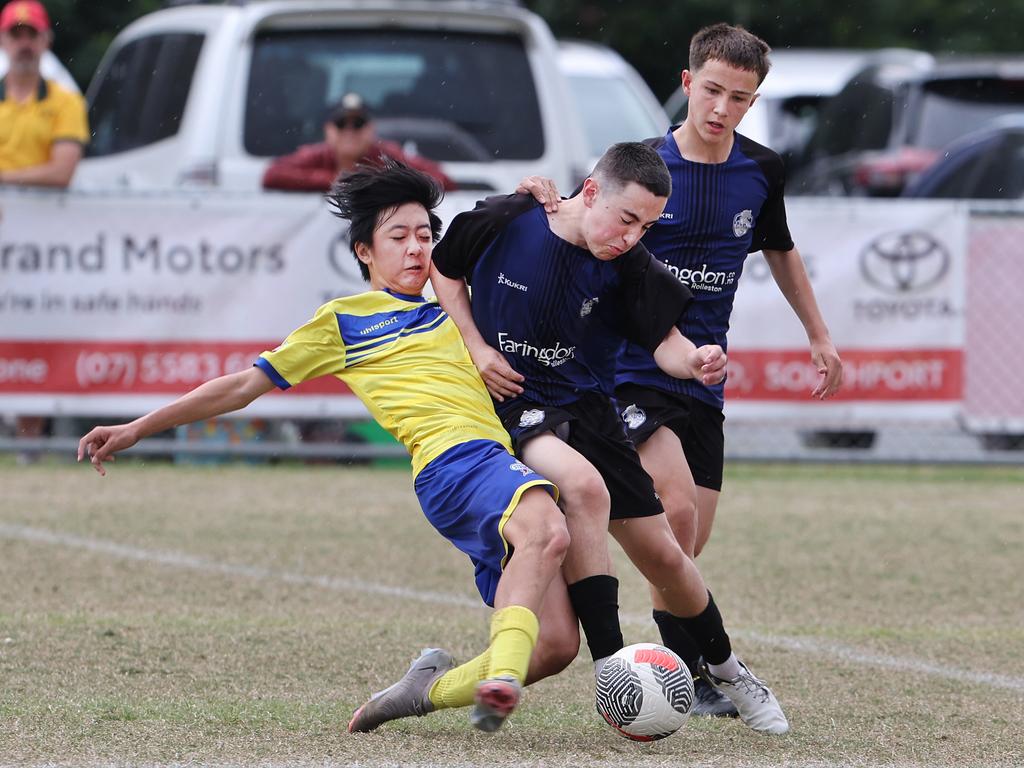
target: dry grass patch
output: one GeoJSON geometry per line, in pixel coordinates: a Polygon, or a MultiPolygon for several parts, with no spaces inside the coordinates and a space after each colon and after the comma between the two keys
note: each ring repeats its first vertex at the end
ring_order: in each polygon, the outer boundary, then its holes
{"type": "MultiPolygon", "coordinates": [[[[1024,764],[1024,593],[1019,556],[1024,549],[1024,472],[1009,470],[739,467],[729,474],[714,538],[700,562],[742,655],[773,685],[795,728],[787,738],[762,738],[734,722],[691,721],[678,736],[650,745],[628,744],[599,722],[593,710],[590,664],[581,657],[565,674],[531,688],[519,713],[494,737],[472,732],[462,711],[390,724],[374,734],[351,736],[343,731],[349,715],[368,693],[393,681],[423,645],[443,644],[465,659],[486,643],[488,612],[475,603],[469,562],[436,536],[422,518],[405,472],[329,467],[177,467],[126,463],[101,480],[84,467],[0,468],[0,765],[212,764],[255,765],[467,765],[963,766],[1024,764]],[[999,674],[1010,686],[957,680],[954,673],[999,674]],[[17,533],[28,529],[57,535],[35,542],[17,533]],[[886,668],[870,661],[883,656],[897,663],[886,668]],[[852,656],[838,657],[832,648],[852,648],[852,656]]],[[[655,639],[642,582],[619,558],[627,641],[655,639]]]]}

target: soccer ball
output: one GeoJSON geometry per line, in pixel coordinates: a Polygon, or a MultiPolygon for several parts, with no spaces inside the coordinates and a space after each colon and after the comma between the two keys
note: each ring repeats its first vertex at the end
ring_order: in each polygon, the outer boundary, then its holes
{"type": "Polygon", "coordinates": [[[671,735],[685,723],[689,715],[694,695],[693,682],[687,666],[675,653],[661,645],[649,643],[639,643],[623,648],[608,659],[597,678],[596,708],[599,714],[625,738],[638,741],[654,741],[671,735]]]}

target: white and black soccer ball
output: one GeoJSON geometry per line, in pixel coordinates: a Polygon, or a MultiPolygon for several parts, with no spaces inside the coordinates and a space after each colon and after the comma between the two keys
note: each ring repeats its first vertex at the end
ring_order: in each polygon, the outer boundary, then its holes
{"type": "Polygon", "coordinates": [[[669,736],[683,726],[689,716],[694,696],[693,682],[687,666],[675,653],[661,645],[650,643],[639,643],[623,648],[608,659],[597,678],[596,708],[599,714],[625,738],[638,741],[653,741],[669,736]]]}

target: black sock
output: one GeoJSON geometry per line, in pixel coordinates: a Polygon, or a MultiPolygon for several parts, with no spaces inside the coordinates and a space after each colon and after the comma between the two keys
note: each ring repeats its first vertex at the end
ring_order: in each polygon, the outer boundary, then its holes
{"type": "Polygon", "coordinates": [[[730,640],[724,628],[723,620],[710,592],[708,592],[709,601],[707,607],[699,615],[690,618],[674,617],[680,626],[692,637],[705,661],[710,664],[720,664],[728,660],[732,652],[730,640]]]}
{"type": "Polygon", "coordinates": [[[654,609],[652,616],[659,629],[663,644],[678,655],[686,664],[695,680],[696,678],[701,651],[696,642],[683,626],[680,619],[666,611],[654,609]]]}
{"type": "Polygon", "coordinates": [[[568,592],[571,604],[580,622],[592,656],[594,660],[610,656],[622,648],[624,644],[619,621],[617,596],[618,588],[618,580],[610,575],[596,575],[568,585],[568,592]]]}

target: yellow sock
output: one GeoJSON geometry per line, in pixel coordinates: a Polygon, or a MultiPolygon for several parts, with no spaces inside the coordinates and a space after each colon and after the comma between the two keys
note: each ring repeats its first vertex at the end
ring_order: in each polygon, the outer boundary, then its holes
{"type": "Polygon", "coordinates": [[[509,606],[494,612],[491,623],[491,645],[485,652],[472,660],[446,673],[434,683],[428,695],[436,709],[463,707],[473,703],[477,683],[492,677],[511,675],[521,682],[525,679],[531,654],[539,632],[539,623],[533,612],[523,606],[509,606]]]}
{"type": "Polygon", "coordinates": [[[491,624],[491,656],[489,677],[512,676],[521,683],[526,679],[530,658],[539,634],[539,622],[533,612],[523,606],[513,605],[495,612],[491,624]]]}

